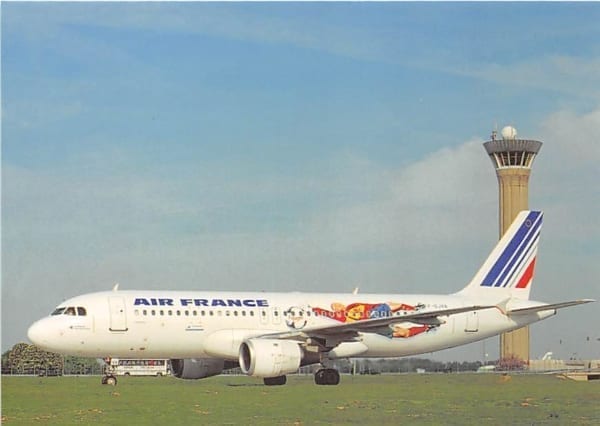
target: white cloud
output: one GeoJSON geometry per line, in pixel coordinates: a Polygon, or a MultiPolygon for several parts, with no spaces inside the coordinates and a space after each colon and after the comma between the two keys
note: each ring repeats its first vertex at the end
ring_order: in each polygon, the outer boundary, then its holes
{"type": "Polygon", "coordinates": [[[560,111],[550,115],[540,124],[539,138],[544,144],[534,166],[532,178],[532,200],[536,200],[543,205],[547,213],[547,220],[552,237],[572,246],[579,246],[578,240],[590,242],[596,256],[600,250],[600,222],[597,218],[600,211],[600,167],[600,108],[580,116],[572,111],[560,111]]]}
{"type": "MultiPolygon", "coordinates": [[[[556,112],[545,119],[541,125],[541,137],[547,141],[546,145],[551,147],[556,146],[558,151],[552,156],[554,168],[565,169],[564,165],[574,162],[578,166],[600,165],[600,108],[580,116],[572,111],[565,110],[556,112]]],[[[596,73],[600,74],[600,65],[596,73]]]]}
{"type": "Polygon", "coordinates": [[[558,56],[546,56],[532,58],[526,61],[513,63],[496,63],[482,64],[478,67],[470,64],[468,69],[447,69],[447,71],[484,80],[511,86],[526,88],[538,89],[577,96],[592,99],[597,102],[600,98],[600,57],[579,57],[564,55],[558,56]]]}
{"type": "Polygon", "coordinates": [[[365,251],[384,248],[393,249],[401,241],[407,252],[416,247],[435,247],[449,250],[452,244],[462,245],[473,242],[490,221],[489,213],[495,214],[492,206],[497,197],[494,173],[480,141],[472,140],[454,148],[445,148],[401,170],[395,171],[381,170],[373,163],[354,177],[369,176],[379,182],[369,197],[350,206],[346,205],[335,208],[315,221],[315,233],[330,240],[332,245],[346,251],[365,251]]]}
{"type": "MultiPolygon", "coordinates": [[[[27,10],[13,6],[5,12],[8,17],[5,30],[22,34],[33,40],[56,38],[62,43],[81,49],[85,44],[64,36],[69,27],[80,25],[95,27],[118,28],[178,34],[194,34],[270,44],[285,44],[324,51],[357,58],[372,58],[375,52],[382,50],[381,40],[374,39],[367,31],[359,27],[348,28],[347,24],[336,24],[319,16],[315,11],[296,14],[283,13],[280,17],[276,8],[261,6],[250,7],[222,4],[195,4],[139,3],[115,5],[98,3],[86,4],[76,5],[53,4],[27,10]]],[[[94,43],[93,48],[103,51],[108,47],[94,43]]],[[[88,38],[84,43],[91,43],[88,38]]]]}

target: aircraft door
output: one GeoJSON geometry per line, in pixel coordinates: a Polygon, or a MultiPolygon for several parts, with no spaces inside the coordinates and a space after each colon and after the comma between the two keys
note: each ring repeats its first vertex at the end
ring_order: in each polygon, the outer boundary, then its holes
{"type": "Polygon", "coordinates": [[[124,298],[119,296],[110,296],[109,299],[110,323],[109,330],[112,331],[120,331],[120,332],[128,330],[127,325],[126,315],[125,304],[124,298]]]}
{"type": "Polygon", "coordinates": [[[479,320],[478,315],[478,311],[471,311],[473,312],[468,312],[465,314],[466,316],[465,332],[477,332],[478,330],[479,320]]]}

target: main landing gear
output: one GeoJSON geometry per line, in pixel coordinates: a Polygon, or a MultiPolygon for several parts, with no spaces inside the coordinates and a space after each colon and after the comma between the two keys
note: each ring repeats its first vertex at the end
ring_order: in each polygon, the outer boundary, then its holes
{"type": "Polygon", "coordinates": [[[280,376],[267,378],[263,378],[264,385],[269,386],[274,386],[285,385],[287,380],[286,375],[280,376]]]}
{"type": "Polygon", "coordinates": [[[326,369],[321,369],[316,372],[314,380],[317,385],[338,385],[340,381],[340,376],[338,371],[334,369],[330,368],[324,368],[326,369]]]}
{"type": "MultiPolygon", "coordinates": [[[[330,368],[324,368],[319,370],[315,373],[314,378],[315,384],[320,385],[338,385],[340,381],[340,377],[339,373],[336,369],[330,368]]],[[[276,386],[285,385],[287,380],[285,375],[275,377],[267,378],[263,378],[263,382],[265,386],[276,386]]]]}

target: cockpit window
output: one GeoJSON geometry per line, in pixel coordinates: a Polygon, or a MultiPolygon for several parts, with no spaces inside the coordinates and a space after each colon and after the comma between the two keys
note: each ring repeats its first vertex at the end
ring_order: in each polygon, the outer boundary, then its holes
{"type": "Polygon", "coordinates": [[[87,314],[86,308],[82,307],[58,307],[50,314],[53,316],[60,315],[81,316],[86,316],[87,314]]]}

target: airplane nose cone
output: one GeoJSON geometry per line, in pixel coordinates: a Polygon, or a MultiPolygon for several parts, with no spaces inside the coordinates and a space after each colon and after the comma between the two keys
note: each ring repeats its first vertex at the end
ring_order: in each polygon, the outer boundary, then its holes
{"type": "Polygon", "coordinates": [[[39,320],[30,326],[27,332],[27,335],[30,341],[35,345],[44,348],[46,341],[45,335],[47,335],[47,331],[44,326],[43,320],[39,320]]]}

